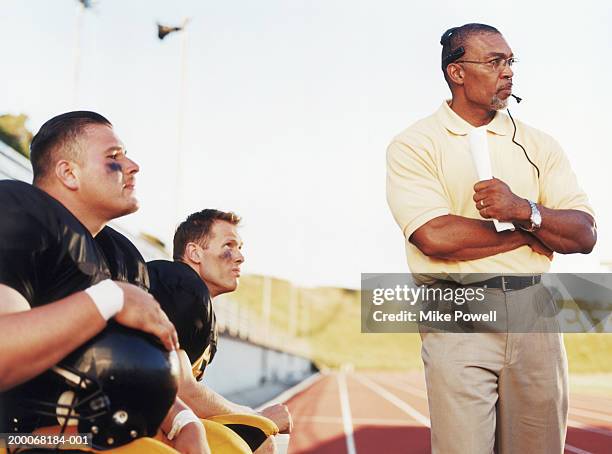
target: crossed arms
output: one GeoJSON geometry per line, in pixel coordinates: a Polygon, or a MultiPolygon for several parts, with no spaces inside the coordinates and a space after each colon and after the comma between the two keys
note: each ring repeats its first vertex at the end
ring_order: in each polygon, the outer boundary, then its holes
{"type": "MultiPolygon", "coordinates": [[[[595,222],[591,214],[578,210],[552,209],[537,205],[542,217],[541,228],[533,232],[526,232],[520,229],[498,233],[491,222],[453,215],[445,215],[434,218],[415,230],[409,239],[422,253],[430,257],[457,261],[478,259],[509,251],[525,245],[529,246],[536,252],[551,258],[554,251],[563,254],[578,253],[589,254],[596,243],[597,235],[595,222]]],[[[486,219],[492,218],[525,226],[530,225],[531,209],[528,202],[514,194],[502,180],[495,179],[478,182],[474,187],[474,202],[482,217],[486,219]]]]}

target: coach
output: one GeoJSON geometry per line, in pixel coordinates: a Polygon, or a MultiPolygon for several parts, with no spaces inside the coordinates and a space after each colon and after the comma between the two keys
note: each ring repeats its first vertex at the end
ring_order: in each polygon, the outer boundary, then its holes
{"type": "MultiPolygon", "coordinates": [[[[590,253],[596,243],[596,229],[593,212],[561,148],[553,138],[502,113],[511,95],[515,57],[501,33],[493,27],[481,24],[468,24],[448,30],[442,37],[442,69],[453,96],[432,115],[417,122],[393,139],[387,154],[387,197],[390,208],[406,239],[406,251],[410,269],[424,283],[440,285],[431,275],[445,273],[459,285],[480,285],[484,279],[482,273],[487,273],[488,295],[505,305],[510,312],[520,304],[540,305],[548,296],[540,281],[541,274],[548,270],[554,253],[590,253]],[[477,127],[485,128],[494,179],[479,181],[470,151],[469,134],[477,127]],[[514,223],[515,229],[498,232],[490,219],[514,223]]],[[[548,332],[513,333],[508,329],[503,332],[451,334],[422,331],[422,357],[424,361],[432,430],[432,452],[437,453],[563,453],[567,421],[567,361],[561,334],[548,332]]]]}

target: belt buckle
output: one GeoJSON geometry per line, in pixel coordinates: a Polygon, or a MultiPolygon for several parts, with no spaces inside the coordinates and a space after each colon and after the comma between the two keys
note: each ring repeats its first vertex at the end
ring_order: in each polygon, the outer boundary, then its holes
{"type": "Polygon", "coordinates": [[[506,278],[505,276],[501,276],[502,290],[505,292],[512,291],[512,290],[509,286],[509,281],[507,284],[506,278]]]}

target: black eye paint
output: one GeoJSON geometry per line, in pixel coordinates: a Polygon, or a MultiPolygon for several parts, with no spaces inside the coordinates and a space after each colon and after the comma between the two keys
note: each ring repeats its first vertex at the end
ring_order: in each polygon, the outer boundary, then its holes
{"type": "Polygon", "coordinates": [[[114,172],[122,172],[123,170],[121,164],[120,164],[116,162],[112,162],[107,164],[107,171],[108,169],[109,173],[114,172]]]}
{"type": "Polygon", "coordinates": [[[227,260],[232,260],[233,256],[233,255],[231,250],[226,250],[222,253],[221,257],[222,259],[227,260]]]}

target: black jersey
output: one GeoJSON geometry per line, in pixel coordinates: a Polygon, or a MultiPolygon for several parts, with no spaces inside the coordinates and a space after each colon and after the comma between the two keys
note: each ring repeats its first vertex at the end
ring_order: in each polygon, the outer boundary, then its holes
{"type": "Polygon", "coordinates": [[[128,282],[138,286],[148,292],[149,286],[149,278],[146,263],[144,259],[132,242],[123,235],[110,227],[108,225],[96,235],[95,240],[103,252],[112,279],[119,281],[128,282]]]}
{"type": "Polygon", "coordinates": [[[31,307],[36,307],[65,297],[110,277],[110,271],[102,252],[90,233],[72,213],[56,200],[43,191],[27,183],[5,180],[0,183],[0,282],[16,290],[23,295],[31,307]]]}
{"type": "MultiPolygon", "coordinates": [[[[146,263],[134,245],[124,236],[107,226],[94,238],[75,216],[58,201],[43,191],[29,184],[16,181],[0,181],[0,282],[16,290],[23,295],[33,308],[59,300],[108,278],[133,283],[147,290],[148,284],[146,263]]],[[[58,419],[52,416],[55,411],[52,407],[47,417],[32,413],[28,407],[28,402],[36,396],[42,396],[56,402],[62,389],[58,382],[58,376],[50,370],[0,395],[0,406],[5,414],[0,414],[0,432],[16,431],[29,433],[36,427],[57,425],[58,419]]]]}
{"type": "Polygon", "coordinates": [[[159,303],[177,330],[181,347],[186,351],[192,364],[199,366],[196,378],[201,378],[204,369],[212,360],[216,352],[217,342],[217,336],[215,316],[209,291],[205,284],[197,273],[186,264],[179,262],[172,262],[164,260],[158,260],[147,263],[150,285],[150,292],[159,303]]]}

